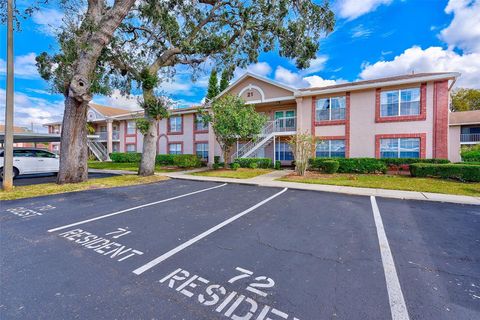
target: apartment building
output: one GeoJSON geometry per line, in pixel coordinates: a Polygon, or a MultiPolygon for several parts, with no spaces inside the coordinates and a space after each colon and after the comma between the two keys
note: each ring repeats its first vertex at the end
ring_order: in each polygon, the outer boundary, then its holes
{"type": "MultiPolygon", "coordinates": [[[[321,140],[316,149],[316,157],[376,157],[447,158],[453,161],[459,161],[459,136],[456,126],[449,125],[449,93],[459,73],[444,73],[423,73],[346,83],[325,87],[297,89],[251,73],[246,73],[219,95],[231,94],[240,95],[248,104],[253,104],[258,112],[267,116],[268,120],[258,140],[239,141],[227,162],[237,157],[268,157],[288,165],[294,158],[287,142],[288,138],[298,132],[312,133],[321,140]]],[[[222,153],[212,130],[201,121],[197,107],[171,110],[171,117],[160,121],[158,128],[157,153],[162,154],[197,154],[211,163],[214,157],[222,153]]],[[[143,137],[135,126],[135,118],[142,116],[142,110],[130,111],[91,104],[87,120],[94,125],[96,138],[109,152],[141,152],[143,137]]],[[[49,130],[60,130],[57,124],[48,124],[49,130]]]]}

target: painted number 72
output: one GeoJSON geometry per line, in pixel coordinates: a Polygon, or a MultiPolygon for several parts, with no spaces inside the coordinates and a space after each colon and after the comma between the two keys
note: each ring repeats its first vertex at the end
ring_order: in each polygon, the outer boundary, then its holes
{"type": "MultiPolygon", "coordinates": [[[[255,282],[251,282],[247,287],[246,290],[264,297],[265,297],[269,294],[259,289],[268,288],[272,288],[275,284],[274,280],[265,276],[259,276],[254,278],[255,282]]],[[[229,283],[233,283],[239,280],[244,278],[248,278],[253,276],[253,272],[239,267],[234,269],[240,272],[240,274],[228,280],[229,283]]]]}

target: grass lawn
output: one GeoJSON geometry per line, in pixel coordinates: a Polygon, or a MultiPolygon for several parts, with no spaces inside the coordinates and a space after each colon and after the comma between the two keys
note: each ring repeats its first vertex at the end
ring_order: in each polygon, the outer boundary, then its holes
{"type": "Polygon", "coordinates": [[[166,177],[154,175],[156,176],[141,177],[136,175],[118,175],[120,176],[92,179],[82,183],[58,185],[54,183],[39,184],[27,186],[16,186],[13,191],[9,192],[0,191],[0,200],[10,200],[26,198],[71,192],[95,189],[108,188],[144,184],[156,182],[169,179],[166,177]]]}
{"type": "MultiPolygon", "coordinates": [[[[137,163],[126,163],[108,162],[92,161],[88,161],[88,165],[90,169],[97,169],[118,170],[133,171],[137,172],[139,164],[137,163]]],[[[168,167],[157,165],[156,164],[155,171],[158,172],[170,172],[177,171],[181,170],[181,169],[174,167],[168,167]]]]}
{"type": "Polygon", "coordinates": [[[229,178],[240,179],[247,179],[251,178],[271,172],[273,170],[267,169],[258,169],[240,168],[236,170],[225,169],[211,170],[193,173],[190,174],[198,176],[215,177],[229,178]]]}
{"type": "Polygon", "coordinates": [[[393,175],[357,174],[335,174],[331,175],[312,172],[308,172],[305,177],[301,177],[294,174],[278,179],[282,181],[307,183],[344,186],[400,190],[439,193],[474,196],[480,196],[480,183],[465,183],[457,181],[431,178],[414,178],[409,176],[393,175]]]}

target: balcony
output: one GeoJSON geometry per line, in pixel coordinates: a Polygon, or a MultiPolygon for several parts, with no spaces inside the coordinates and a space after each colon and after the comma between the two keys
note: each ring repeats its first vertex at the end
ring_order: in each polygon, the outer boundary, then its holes
{"type": "Polygon", "coordinates": [[[460,137],[460,142],[463,144],[475,144],[480,143],[480,133],[472,133],[468,134],[461,134],[460,137]]]}
{"type": "Polygon", "coordinates": [[[278,133],[283,133],[287,132],[291,133],[296,131],[296,117],[286,117],[282,118],[278,118],[273,121],[274,129],[273,127],[273,132],[278,133]]]}
{"type": "MultiPolygon", "coordinates": [[[[95,135],[99,136],[98,141],[107,141],[107,132],[96,132],[95,135]]],[[[120,136],[119,131],[112,131],[112,141],[118,141],[120,140],[120,136]]]]}

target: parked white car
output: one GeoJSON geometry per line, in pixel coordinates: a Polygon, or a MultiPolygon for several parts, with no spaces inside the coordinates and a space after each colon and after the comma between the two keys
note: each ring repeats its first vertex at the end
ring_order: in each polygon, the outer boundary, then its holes
{"type": "MultiPolygon", "coordinates": [[[[45,150],[32,148],[15,148],[13,152],[13,174],[14,178],[20,175],[27,174],[50,173],[55,173],[59,171],[59,157],[55,154],[45,150]]],[[[0,150],[0,174],[3,179],[3,177],[4,150],[0,150]]]]}

